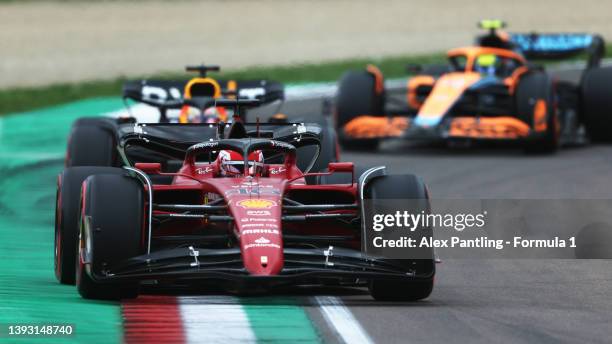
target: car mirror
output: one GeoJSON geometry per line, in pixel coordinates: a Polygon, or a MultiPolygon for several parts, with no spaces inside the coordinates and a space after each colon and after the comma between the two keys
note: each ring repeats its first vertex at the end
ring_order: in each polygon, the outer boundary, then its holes
{"type": "Polygon", "coordinates": [[[161,164],[159,163],[136,163],[134,167],[148,174],[160,174],[161,172],[161,164]]]}
{"type": "Polygon", "coordinates": [[[328,171],[331,172],[345,172],[352,173],[354,170],[354,164],[351,162],[332,162],[328,164],[328,171]]]}

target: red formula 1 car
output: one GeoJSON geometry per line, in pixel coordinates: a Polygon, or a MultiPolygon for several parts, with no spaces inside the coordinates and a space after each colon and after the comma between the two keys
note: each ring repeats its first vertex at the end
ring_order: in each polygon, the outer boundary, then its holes
{"type": "Polygon", "coordinates": [[[59,177],[57,200],[55,264],[57,278],[64,283],[75,282],[81,295],[86,298],[107,299],[137,296],[140,285],[227,283],[242,286],[264,287],[288,284],[335,284],[368,285],[373,297],[382,300],[415,300],[427,297],[432,292],[435,267],[432,252],[422,259],[392,259],[367,254],[365,248],[364,202],[376,203],[386,199],[418,199],[428,204],[427,192],[423,183],[414,175],[387,175],[384,167],[369,168],[362,173],[356,172],[352,163],[329,163],[328,172],[305,173],[296,166],[296,160],[305,147],[313,146],[320,150],[320,128],[315,125],[299,124],[247,124],[237,121],[230,127],[215,125],[136,124],[122,135],[118,147],[126,161],[123,167],[80,166],[66,168],[59,177]],[[138,161],[142,154],[131,155],[146,149],[161,160],[182,159],[182,166],[176,172],[164,172],[162,162],[138,161]],[[216,130],[217,138],[194,144],[182,138],[209,137],[211,130],[216,130]]]}
{"type": "Polygon", "coordinates": [[[612,102],[607,90],[612,86],[612,67],[599,67],[600,61],[604,54],[605,45],[601,36],[586,34],[510,34],[500,31],[504,24],[499,21],[482,21],[481,26],[490,32],[478,37],[474,46],[452,49],[447,53],[449,64],[440,66],[412,66],[411,71],[417,74],[408,80],[407,89],[398,90],[405,100],[395,102],[401,105],[393,107],[393,90],[385,90],[382,72],[370,65],[365,71],[348,71],[340,81],[336,101],[337,129],[341,144],[346,148],[375,149],[382,138],[400,138],[414,140],[474,141],[491,140],[520,141],[528,151],[553,152],[561,145],[583,143],[587,136],[593,141],[609,141],[612,137],[612,102]],[[580,54],[588,54],[588,61],[579,82],[562,81],[547,73],[543,67],[531,64],[527,59],[558,59],[580,54]]]}

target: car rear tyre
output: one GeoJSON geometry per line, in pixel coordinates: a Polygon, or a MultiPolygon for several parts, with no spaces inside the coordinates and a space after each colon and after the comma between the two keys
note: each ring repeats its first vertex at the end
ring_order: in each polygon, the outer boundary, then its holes
{"type": "Polygon", "coordinates": [[[90,299],[110,299],[133,298],[138,296],[138,282],[124,282],[118,283],[96,281],[92,276],[104,276],[104,271],[127,259],[145,253],[143,237],[145,206],[145,194],[142,184],[134,178],[127,176],[102,174],[89,177],[84,184],[80,237],[78,248],[79,252],[77,263],[77,288],[82,297],[90,299]],[[91,246],[91,252],[85,252],[86,242],[91,246]],[[85,261],[84,257],[88,257],[89,261],[85,261]]]}
{"type": "Polygon", "coordinates": [[[525,75],[520,79],[515,92],[515,98],[517,114],[519,119],[528,124],[532,130],[542,123],[536,123],[535,114],[540,103],[544,101],[545,113],[546,129],[542,132],[535,134],[538,136],[528,139],[524,150],[528,153],[553,153],[558,150],[560,142],[560,130],[558,117],[554,101],[554,90],[552,81],[546,73],[542,72],[533,72],[525,75]]]}
{"type": "Polygon", "coordinates": [[[116,138],[114,133],[113,124],[109,119],[103,118],[81,118],[74,123],[69,137],[67,150],[66,163],[66,167],[79,166],[116,166],[118,159],[116,151],[116,138]]]}
{"type": "Polygon", "coordinates": [[[75,284],[75,274],[76,250],[79,231],[79,214],[81,191],[81,187],[84,180],[91,175],[103,173],[121,175],[125,173],[122,169],[107,167],[73,167],[65,169],[58,177],[56,197],[54,255],[55,275],[59,282],[63,284],[75,284]]]}
{"type": "MultiPolygon", "coordinates": [[[[433,289],[435,266],[433,250],[424,248],[414,259],[385,259],[390,263],[399,266],[404,266],[407,272],[412,270],[421,275],[432,276],[421,280],[408,281],[393,279],[375,279],[370,281],[369,288],[370,293],[373,298],[380,301],[417,301],[428,297],[433,289]]],[[[411,213],[429,212],[429,196],[425,185],[417,176],[409,175],[388,175],[375,178],[366,187],[364,191],[364,199],[371,201],[374,212],[382,214],[393,212],[397,209],[388,209],[390,200],[409,200],[408,207],[411,213]]],[[[419,235],[432,237],[431,229],[427,228],[419,228],[419,235]]]]}
{"type": "Polygon", "coordinates": [[[339,82],[336,103],[336,127],[339,134],[339,141],[342,147],[351,150],[374,150],[379,146],[379,138],[365,139],[354,139],[345,134],[344,129],[345,125],[357,117],[363,115],[384,115],[384,94],[376,92],[376,81],[374,75],[366,71],[350,71],[345,73],[339,82]]]}
{"type": "Polygon", "coordinates": [[[612,87],[612,67],[591,68],[584,72],[583,78],[581,84],[581,94],[582,116],[587,132],[593,142],[608,142],[612,141],[612,98],[609,91],[612,87]]]}

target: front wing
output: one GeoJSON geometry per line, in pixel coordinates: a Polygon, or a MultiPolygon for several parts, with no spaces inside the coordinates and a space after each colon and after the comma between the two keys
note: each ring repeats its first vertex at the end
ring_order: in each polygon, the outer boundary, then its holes
{"type": "Polygon", "coordinates": [[[431,270],[424,273],[406,268],[406,264],[400,264],[398,260],[388,260],[380,258],[364,256],[358,251],[340,248],[319,249],[284,248],[284,267],[279,275],[269,276],[258,276],[250,275],[243,266],[240,250],[236,248],[222,249],[201,249],[190,247],[162,250],[132,258],[100,274],[89,270],[91,277],[99,283],[110,283],[154,281],[158,284],[188,282],[231,282],[237,284],[255,283],[260,286],[264,285],[271,286],[291,284],[344,284],[375,279],[394,279],[412,281],[433,279],[435,267],[431,260],[431,270]]]}
{"type": "Polygon", "coordinates": [[[543,131],[536,131],[532,129],[524,122],[514,117],[509,116],[487,117],[477,117],[469,116],[448,118],[438,125],[429,126],[416,123],[413,118],[403,117],[359,116],[348,123],[342,128],[340,135],[347,139],[401,138],[408,139],[419,139],[428,140],[460,138],[482,140],[520,140],[539,135],[543,131]]]}

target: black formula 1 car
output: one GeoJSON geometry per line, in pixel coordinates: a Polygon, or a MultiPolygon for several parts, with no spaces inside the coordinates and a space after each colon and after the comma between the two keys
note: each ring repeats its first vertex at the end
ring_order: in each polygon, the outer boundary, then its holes
{"type": "MultiPolygon", "coordinates": [[[[368,254],[365,249],[364,203],[376,204],[388,199],[419,199],[423,211],[429,209],[428,195],[424,184],[414,175],[387,175],[384,167],[374,167],[361,172],[350,163],[329,162],[326,172],[310,173],[296,166],[304,147],[315,146],[315,151],[321,151],[320,126],[297,123],[271,124],[245,124],[238,120],[229,126],[218,124],[132,124],[118,128],[116,147],[123,161],[122,165],[68,167],[59,175],[56,207],[55,270],[58,280],[63,283],[76,283],[79,292],[84,298],[105,299],[136,297],[141,285],[194,285],[206,283],[264,287],[289,284],[334,284],[368,286],[373,297],[380,300],[416,300],[428,297],[432,290],[435,267],[432,250],[418,259],[392,259],[368,254]],[[169,169],[168,161],[181,161],[178,169],[169,169]],[[156,159],[142,161],[143,157],[156,159]]],[[[315,153],[308,165],[312,165],[317,158],[315,153]]]]}
{"type": "Polygon", "coordinates": [[[394,138],[433,141],[437,140],[470,142],[479,140],[516,141],[523,143],[527,151],[554,152],[560,145],[584,143],[586,135],[592,141],[610,141],[612,137],[612,97],[607,96],[612,85],[612,67],[600,67],[600,61],[604,55],[605,45],[601,36],[586,34],[510,34],[500,31],[504,24],[500,21],[482,21],[481,27],[488,29],[488,33],[478,37],[474,46],[453,49],[448,52],[448,64],[431,66],[410,66],[409,70],[417,74],[410,78],[405,89],[398,90],[406,99],[399,101],[391,96],[397,91],[385,89],[383,74],[374,66],[370,66],[364,71],[348,71],[340,81],[336,102],[336,124],[341,144],[346,148],[375,149],[382,138],[394,138]],[[528,59],[559,59],[582,54],[587,56],[586,66],[578,82],[563,81],[546,72],[542,66],[533,65],[528,59]]]}
{"type": "MultiPolygon", "coordinates": [[[[243,99],[258,99],[261,105],[278,103],[280,109],[284,100],[284,85],[278,82],[264,79],[256,80],[223,80],[211,77],[207,73],[220,71],[220,67],[215,65],[202,65],[186,66],[186,72],[197,72],[199,76],[186,80],[138,80],[126,82],[123,88],[123,97],[125,101],[130,100],[150,105],[159,110],[159,119],[154,122],[165,123],[202,123],[231,122],[234,116],[232,109],[220,106],[214,102],[204,101],[197,101],[197,99],[218,99],[222,98],[243,99]],[[174,110],[174,115],[169,114],[174,110]]],[[[247,111],[241,111],[241,120],[246,121],[247,111]]]]}

